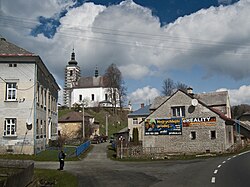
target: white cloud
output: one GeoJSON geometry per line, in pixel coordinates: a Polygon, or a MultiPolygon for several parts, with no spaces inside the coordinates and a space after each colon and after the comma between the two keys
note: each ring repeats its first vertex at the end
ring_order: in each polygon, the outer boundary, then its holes
{"type": "MultiPolygon", "coordinates": [[[[124,78],[135,79],[142,79],[146,76],[154,76],[163,75],[172,70],[182,70],[183,72],[197,64],[203,68],[203,73],[205,77],[209,77],[215,74],[237,80],[250,77],[249,54],[250,56],[250,40],[249,36],[250,30],[250,22],[245,20],[249,16],[250,0],[244,0],[229,6],[221,6],[217,8],[211,7],[181,18],[170,24],[161,27],[159,19],[153,15],[150,9],[138,5],[131,0],[127,0],[117,5],[112,5],[107,7],[93,4],[94,3],[85,3],[80,7],[69,10],[65,17],[60,19],[61,24],[56,34],[53,39],[48,39],[41,35],[34,37],[29,35],[31,28],[17,27],[10,21],[6,27],[2,27],[0,18],[0,33],[12,42],[30,51],[40,55],[50,71],[51,71],[61,85],[63,85],[64,73],[64,68],[70,59],[70,54],[74,44],[77,60],[82,71],[82,75],[93,75],[95,66],[98,65],[100,73],[104,73],[105,69],[113,62],[121,69],[124,78]],[[153,70],[158,73],[149,73],[153,70]]],[[[36,1],[30,0],[26,1],[16,0],[6,0],[2,2],[2,11],[5,16],[11,15],[11,16],[23,18],[23,21],[26,25],[30,19],[34,20],[39,16],[50,17],[71,5],[73,1],[65,1],[60,5],[58,0],[46,1],[36,1]]]]}
{"type": "Polygon", "coordinates": [[[149,76],[151,75],[151,71],[149,70],[147,66],[145,66],[134,64],[127,64],[129,65],[120,66],[119,68],[123,75],[124,76],[130,78],[136,79],[140,79],[142,77],[149,76]]]}
{"type": "Polygon", "coordinates": [[[244,85],[242,86],[238,89],[233,89],[229,90],[225,88],[222,88],[216,91],[223,91],[228,90],[230,99],[230,102],[232,106],[243,104],[250,104],[250,85],[244,85]]]}
{"type": "Polygon", "coordinates": [[[128,96],[128,100],[130,100],[132,104],[132,105],[144,103],[147,104],[152,103],[155,97],[159,96],[160,94],[159,90],[155,89],[157,88],[152,88],[149,86],[145,86],[147,87],[139,88],[133,92],[128,96]]]}

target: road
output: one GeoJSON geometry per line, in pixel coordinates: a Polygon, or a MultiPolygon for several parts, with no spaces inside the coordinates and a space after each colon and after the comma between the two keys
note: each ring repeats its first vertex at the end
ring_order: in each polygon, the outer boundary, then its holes
{"type": "Polygon", "coordinates": [[[232,187],[236,187],[234,186],[241,187],[250,186],[250,153],[249,151],[244,153],[233,156],[223,160],[215,169],[214,172],[214,177],[213,175],[212,179],[214,182],[215,186],[222,187],[220,186],[232,187]]]}
{"type": "MultiPolygon", "coordinates": [[[[112,186],[127,187],[133,186],[140,187],[145,187],[149,186],[156,187],[176,187],[180,186],[191,187],[230,186],[231,182],[225,183],[223,181],[227,181],[229,172],[227,167],[236,167],[229,164],[235,160],[236,165],[238,159],[245,156],[247,161],[247,154],[239,155],[234,158],[228,157],[220,157],[203,159],[185,160],[174,160],[143,162],[124,162],[112,161],[107,158],[106,149],[107,143],[94,145],[93,149],[86,158],[81,161],[73,162],[73,161],[65,163],[65,170],[74,174],[79,178],[79,187],[100,187],[112,186]],[[219,165],[222,165],[218,173],[214,173],[218,168],[219,165]],[[223,163],[226,159],[227,163],[223,163]]],[[[36,162],[34,166],[40,168],[57,169],[58,167],[58,163],[52,162],[36,162]]],[[[232,179],[237,176],[240,181],[240,175],[242,171],[237,171],[238,173],[234,173],[232,179]]],[[[245,172],[249,172],[250,167],[243,171],[245,172]]],[[[237,187],[241,185],[233,185],[237,187]]],[[[250,165],[250,160],[248,162],[250,165]]]]}

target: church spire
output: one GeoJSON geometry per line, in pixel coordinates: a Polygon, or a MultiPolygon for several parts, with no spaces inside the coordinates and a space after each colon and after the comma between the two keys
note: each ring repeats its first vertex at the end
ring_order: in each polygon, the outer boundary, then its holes
{"type": "Polygon", "coordinates": [[[75,60],[75,59],[74,46],[73,49],[71,56],[71,60],[75,60]]]}
{"type": "Polygon", "coordinates": [[[77,65],[77,61],[75,59],[75,55],[74,48],[73,46],[73,50],[71,54],[71,60],[67,63],[70,65],[77,65]]]}
{"type": "Polygon", "coordinates": [[[95,77],[98,77],[99,75],[99,73],[97,65],[96,64],[95,73],[95,77]]]}

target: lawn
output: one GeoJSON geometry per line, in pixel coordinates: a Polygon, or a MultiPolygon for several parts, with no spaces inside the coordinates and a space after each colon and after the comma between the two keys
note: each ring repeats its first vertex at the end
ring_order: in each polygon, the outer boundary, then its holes
{"type": "MultiPolygon", "coordinates": [[[[65,171],[52,170],[46,169],[36,169],[35,167],[34,172],[34,179],[33,183],[29,185],[29,187],[42,186],[55,186],[66,187],[71,186],[69,187],[74,187],[78,186],[78,182],[77,177],[65,171]]],[[[20,155],[12,154],[0,155],[0,158],[5,159],[24,160],[45,161],[58,161],[58,156],[59,150],[54,150],[50,149],[50,150],[43,151],[36,155],[20,155]]],[[[76,161],[84,158],[93,147],[93,145],[91,145],[88,150],[87,150],[82,154],[78,157],[74,156],[70,157],[66,157],[66,161],[76,161]]],[[[75,147],[71,146],[65,146],[64,150],[67,155],[72,155],[75,151],[75,147]]],[[[0,181],[6,179],[5,174],[12,172],[13,171],[9,168],[5,170],[2,167],[1,170],[0,174],[4,177],[0,177],[0,181]]]]}
{"type": "Polygon", "coordinates": [[[61,171],[45,169],[35,169],[34,172],[34,182],[28,187],[39,186],[44,186],[63,187],[76,187],[78,186],[78,182],[77,177],[65,171],[61,171]]]}

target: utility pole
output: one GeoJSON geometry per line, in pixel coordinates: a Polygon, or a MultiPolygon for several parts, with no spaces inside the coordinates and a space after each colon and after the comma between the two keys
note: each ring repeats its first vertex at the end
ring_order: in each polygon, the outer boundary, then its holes
{"type": "Polygon", "coordinates": [[[106,136],[108,136],[108,114],[106,114],[106,136]]]}
{"type": "Polygon", "coordinates": [[[82,122],[82,129],[83,137],[82,135],[84,141],[85,139],[85,123],[84,110],[84,102],[82,102],[82,116],[83,114],[82,119],[83,117],[82,122]]]}

